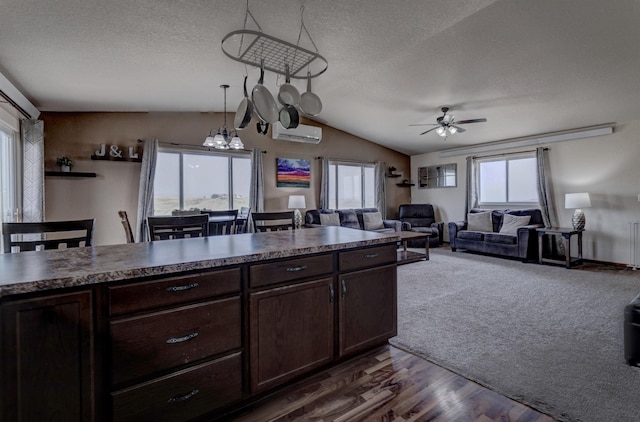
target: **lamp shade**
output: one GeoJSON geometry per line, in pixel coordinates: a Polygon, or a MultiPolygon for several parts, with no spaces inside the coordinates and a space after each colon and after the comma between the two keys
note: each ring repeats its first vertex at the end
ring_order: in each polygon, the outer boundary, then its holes
{"type": "Polygon", "coordinates": [[[589,193],[566,193],[565,196],[565,209],[575,209],[586,208],[591,207],[591,205],[589,193]]]}
{"type": "Polygon", "coordinates": [[[303,195],[290,195],[288,201],[288,208],[291,209],[305,208],[306,207],[305,200],[305,196],[303,195]]]}

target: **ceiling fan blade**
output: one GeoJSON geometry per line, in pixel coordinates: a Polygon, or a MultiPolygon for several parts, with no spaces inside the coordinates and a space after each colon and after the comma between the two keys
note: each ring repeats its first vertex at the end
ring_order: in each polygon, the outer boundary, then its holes
{"type": "Polygon", "coordinates": [[[483,122],[487,122],[487,119],[485,118],[481,118],[477,119],[474,119],[457,121],[454,123],[459,124],[478,123],[483,122]]]}
{"type": "MultiPolygon", "coordinates": [[[[453,124],[449,125],[457,130],[457,133],[461,133],[466,131],[467,130],[463,128],[453,124]]],[[[458,123],[457,121],[456,123],[458,123]]]]}
{"type": "Polygon", "coordinates": [[[407,126],[422,126],[431,125],[435,126],[440,124],[435,123],[437,124],[410,124],[407,126]]]}
{"type": "Polygon", "coordinates": [[[437,128],[441,126],[439,124],[438,127],[435,127],[426,131],[422,133],[419,134],[422,135],[423,135],[427,133],[437,129],[437,128]]]}

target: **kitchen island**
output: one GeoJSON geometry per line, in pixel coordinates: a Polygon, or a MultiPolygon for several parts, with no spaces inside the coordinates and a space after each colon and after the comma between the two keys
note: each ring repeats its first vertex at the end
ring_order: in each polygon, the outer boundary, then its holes
{"type": "Polygon", "coordinates": [[[293,380],[383,343],[396,334],[396,248],[397,236],[336,227],[325,227],[284,232],[236,235],[2,255],[0,259],[1,340],[1,405],[3,421],[43,419],[58,420],[214,420],[293,380]]]}

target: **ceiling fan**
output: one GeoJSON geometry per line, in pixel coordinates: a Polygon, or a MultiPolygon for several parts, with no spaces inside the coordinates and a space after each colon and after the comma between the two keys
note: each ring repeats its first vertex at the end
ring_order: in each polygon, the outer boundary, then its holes
{"type": "Polygon", "coordinates": [[[467,130],[458,125],[473,123],[487,122],[487,118],[471,119],[467,120],[455,121],[455,117],[451,114],[447,114],[449,107],[443,106],[441,109],[443,115],[436,118],[437,123],[433,124],[413,124],[409,126],[419,126],[430,125],[437,126],[419,134],[423,135],[435,130],[438,135],[445,138],[449,135],[459,132],[461,133],[467,130]]]}

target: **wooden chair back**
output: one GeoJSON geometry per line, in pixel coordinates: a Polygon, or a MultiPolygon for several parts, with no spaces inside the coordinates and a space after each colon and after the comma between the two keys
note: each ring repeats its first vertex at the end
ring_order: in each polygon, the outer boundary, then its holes
{"type": "Polygon", "coordinates": [[[247,233],[248,223],[250,217],[251,207],[241,207],[238,216],[237,220],[236,233],[247,233]]]}
{"type": "Polygon", "coordinates": [[[128,243],[135,243],[135,239],[128,218],[127,212],[122,210],[117,212],[121,220],[121,224],[122,224],[124,229],[127,242],[128,243]]]}
{"type": "Polygon", "coordinates": [[[209,236],[218,235],[227,235],[236,233],[238,210],[202,210],[201,213],[209,216],[209,236]]]}
{"type": "Polygon", "coordinates": [[[208,236],[208,215],[204,214],[184,216],[153,216],[147,217],[149,236],[151,241],[159,240],[178,239],[200,237],[208,236]]]}
{"type": "Polygon", "coordinates": [[[276,231],[283,230],[295,230],[294,211],[287,211],[285,212],[280,212],[252,213],[251,216],[253,222],[254,228],[256,232],[276,231]]]}
{"type": "Polygon", "coordinates": [[[86,246],[92,246],[94,219],[87,219],[85,220],[59,221],[41,222],[7,223],[3,223],[2,227],[3,243],[4,253],[16,252],[57,249],[63,244],[67,248],[86,246]],[[49,238],[48,233],[54,234],[49,238]]]}

